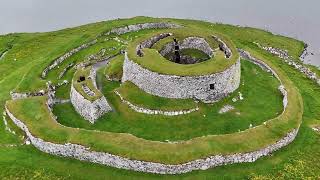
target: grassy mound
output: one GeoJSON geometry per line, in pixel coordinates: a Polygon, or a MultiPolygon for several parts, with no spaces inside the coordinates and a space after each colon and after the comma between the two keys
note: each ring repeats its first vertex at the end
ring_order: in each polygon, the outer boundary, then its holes
{"type": "Polygon", "coordinates": [[[123,69],[124,55],[119,55],[110,61],[108,66],[104,69],[104,74],[110,78],[110,79],[121,80],[123,72],[123,69]]]}

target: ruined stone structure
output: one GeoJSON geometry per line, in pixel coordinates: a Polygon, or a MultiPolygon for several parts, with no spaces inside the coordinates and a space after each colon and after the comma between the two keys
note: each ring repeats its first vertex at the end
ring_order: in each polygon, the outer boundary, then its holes
{"type": "Polygon", "coordinates": [[[148,93],[158,96],[162,97],[171,98],[177,98],[182,99],[193,98],[198,99],[204,102],[212,102],[217,101],[230,93],[234,91],[239,87],[240,81],[240,60],[222,72],[208,75],[196,76],[184,76],[170,75],[160,74],[156,72],[151,71],[130,60],[127,54],[125,54],[125,59],[123,69],[123,73],[122,82],[129,81],[133,83],[141,89],[148,93]]]}
{"type": "Polygon", "coordinates": [[[93,123],[100,117],[107,112],[111,111],[112,110],[104,96],[102,96],[93,101],[92,102],[81,95],[72,85],[71,88],[70,96],[71,102],[78,113],[91,123],[93,123]]]}

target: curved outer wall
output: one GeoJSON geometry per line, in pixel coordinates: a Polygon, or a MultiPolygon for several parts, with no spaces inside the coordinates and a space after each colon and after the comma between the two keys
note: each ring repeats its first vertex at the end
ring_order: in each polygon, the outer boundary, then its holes
{"type": "Polygon", "coordinates": [[[230,93],[234,91],[239,87],[240,81],[240,59],[233,65],[224,71],[219,73],[209,75],[197,76],[185,76],[167,75],[156,73],[142,67],[136,63],[128,59],[127,53],[125,55],[125,59],[123,69],[123,73],[122,82],[130,81],[146,92],[157,96],[169,98],[176,98],[180,99],[195,98],[200,100],[204,102],[213,102],[218,100],[230,93]]]}

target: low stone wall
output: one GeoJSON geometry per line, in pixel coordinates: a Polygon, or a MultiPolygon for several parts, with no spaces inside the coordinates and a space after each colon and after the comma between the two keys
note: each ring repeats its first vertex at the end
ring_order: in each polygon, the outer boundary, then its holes
{"type": "Polygon", "coordinates": [[[263,69],[269,72],[278,79],[281,85],[280,84],[279,88],[278,88],[281,93],[283,97],[283,112],[284,112],[287,106],[288,102],[287,92],[284,86],[281,81],[281,80],[277,74],[272,68],[262,61],[253,57],[252,57],[250,53],[245,51],[241,49],[238,49],[238,51],[240,55],[240,57],[253,63],[259,66],[263,69]]]}
{"type": "Polygon", "coordinates": [[[213,55],[213,51],[209,44],[208,44],[204,38],[196,37],[189,37],[185,39],[179,44],[180,49],[195,49],[199,50],[203,52],[209,56],[212,57],[213,55]]]}
{"type": "Polygon", "coordinates": [[[240,57],[244,59],[244,60],[248,60],[255,64],[259,66],[263,69],[267,71],[272,73],[272,75],[274,75],[281,83],[281,79],[280,79],[277,74],[272,68],[262,61],[253,57],[250,53],[241,49],[238,49],[238,51],[240,55],[240,57]]]}
{"type": "Polygon", "coordinates": [[[15,92],[11,91],[10,93],[11,97],[13,100],[20,99],[29,98],[27,97],[43,96],[47,94],[48,93],[44,90],[40,90],[37,92],[15,92]]]}
{"type": "MultiPolygon", "coordinates": [[[[196,49],[201,51],[208,55],[209,57],[213,57],[214,53],[214,51],[206,41],[204,38],[196,37],[189,37],[178,43],[180,49],[196,49]]],[[[174,42],[169,42],[171,43],[168,43],[161,49],[159,53],[163,56],[164,56],[174,51],[174,42]]]]}
{"type": "Polygon", "coordinates": [[[154,23],[146,23],[140,24],[130,25],[123,27],[121,27],[113,29],[109,32],[104,35],[109,35],[113,33],[119,35],[131,32],[135,32],[140,30],[149,29],[160,29],[177,28],[181,28],[182,26],[171,23],[165,22],[158,22],[154,23]]]}
{"type": "Polygon", "coordinates": [[[191,109],[187,110],[171,111],[165,111],[161,110],[149,109],[137,106],[128,101],[124,99],[118,91],[114,91],[116,95],[118,95],[123,103],[127,104],[131,109],[139,113],[141,113],[151,115],[160,115],[171,116],[175,116],[189,114],[191,113],[199,110],[199,107],[198,107],[191,109]]]}
{"type": "Polygon", "coordinates": [[[136,49],[137,55],[142,56],[143,54],[142,49],[145,48],[151,48],[154,44],[160,40],[172,35],[171,33],[163,33],[152,37],[151,38],[144,41],[137,45],[136,49]]]}
{"type": "Polygon", "coordinates": [[[230,58],[232,56],[232,52],[230,48],[226,45],[226,43],[221,40],[221,39],[216,36],[213,36],[214,39],[218,41],[220,50],[221,50],[225,53],[225,57],[228,58],[230,58]]]}
{"type": "Polygon", "coordinates": [[[83,97],[80,93],[76,91],[76,90],[73,86],[73,82],[71,86],[70,97],[71,103],[72,103],[76,111],[83,117],[91,123],[95,123],[96,120],[100,117],[107,112],[112,111],[112,109],[108,103],[105,97],[103,96],[97,99],[92,102],[83,97]]]}
{"type": "Polygon", "coordinates": [[[233,65],[224,71],[216,74],[200,76],[185,76],[167,75],[156,73],[142,67],[128,58],[127,54],[125,54],[125,59],[123,67],[123,73],[122,82],[130,81],[144,91],[151,94],[162,97],[171,98],[185,99],[194,98],[198,99],[204,102],[212,102],[217,101],[222,98],[226,96],[230,93],[234,91],[239,87],[240,81],[240,59],[233,65]]]}
{"type": "MultiPolygon", "coordinates": [[[[263,46],[256,42],[253,43],[257,45],[257,46],[269,52],[270,53],[275,55],[284,60],[284,62],[293,67],[302,73],[306,75],[306,77],[314,81],[319,85],[320,85],[320,77],[318,77],[316,73],[312,72],[309,68],[305,66],[301,63],[295,62],[297,61],[292,60],[292,56],[290,56],[287,50],[284,50],[279,48],[269,47],[263,46]]],[[[303,52],[301,56],[305,55],[304,54],[303,52]]]]}
{"type": "Polygon", "coordinates": [[[63,71],[60,72],[58,78],[56,79],[61,79],[69,69],[73,67],[75,65],[73,62],[69,64],[68,63],[67,67],[64,68],[63,71]]]}
{"type": "Polygon", "coordinates": [[[93,41],[83,44],[80,46],[76,48],[75,48],[61,56],[53,61],[49,66],[44,69],[41,75],[42,78],[46,78],[47,75],[50,70],[51,70],[60,64],[65,60],[74,54],[80,51],[93,45],[97,43],[97,39],[93,40],[93,41]]]}
{"type": "Polygon", "coordinates": [[[84,161],[88,161],[113,167],[118,168],[137,171],[149,173],[162,174],[180,174],[190,172],[194,170],[205,170],[211,168],[228,164],[240,163],[249,162],[253,162],[262,157],[270,154],[275,151],[276,151],[292,142],[295,138],[298,132],[298,129],[295,129],[285,135],[285,136],[275,143],[261,149],[254,151],[245,153],[241,153],[226,155],[217,155],[184,163],[185,164],[172,165],[150,162],[136,160],[132,160],[115,155],[110,154],[105,152],[96,152],[89,149],[81,145],[73,144],[69,143],[63,144],[57,144],[45,141],[32,135],[27,126],[20,120],[15,117],[6,106],[6,111],[8,115],[18,127],[22,129],[35,147],[41,151],[51,154],[65,157],[69,157],[84,161]]]}

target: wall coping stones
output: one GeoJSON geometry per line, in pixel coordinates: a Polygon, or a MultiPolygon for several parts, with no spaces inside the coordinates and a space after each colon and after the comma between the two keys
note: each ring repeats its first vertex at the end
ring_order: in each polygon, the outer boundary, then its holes
{"type": "Polygon", "coordinates": [[[248,162],[253,162],[262,157],[270,154],[291,143],[295,138],[298,132],[299,128],[295,129],[288,133],[282,138],[273,144],[255,151],[250,152],[225,155],[216,155],[201,159],[195,160],[182,164],[173,165],[128,159],[123,157],[104,152],[99,152],[93,151],[86,147],[80,145],[68,143],[64,144],[58,144],[45,141],[32,135],[27,126],[22,121],[18,119],[10,112],[6,106],[5,108],[8,115],[18,127],[24,131],[31,142],[36,148],[43,152],[55,155],[74,158],[79,160],[92,162],[117,168],[142,172],[160,174],[181,174],[193,171],[194,170],[204,170],[215,167],[230,164],[248,162]]]}
{"type": "Polygon", "coordinates": [[[135,105],[128,101],[123,98],[119,92],[115,90],[114,93],[120,98],[123,103],[127,104],[130,108],[131,109],[139,113],[141,113],[151,115],[157,115],[174,116],[183,115],[198,111],[199,109],[199,107],[194,108],[186,110],[172,111],[166,111],[154,109],[150,109],[142,107],[135,105]]]}

